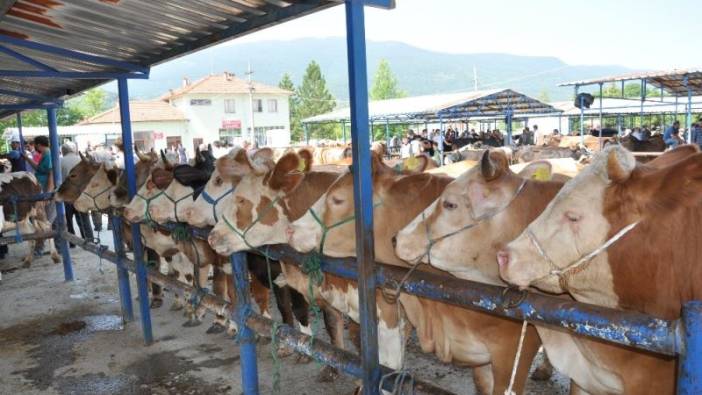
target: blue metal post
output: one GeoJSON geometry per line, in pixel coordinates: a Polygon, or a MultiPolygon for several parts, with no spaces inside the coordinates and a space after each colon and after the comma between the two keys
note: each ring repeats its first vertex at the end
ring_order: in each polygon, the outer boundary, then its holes
{"type": "Polygon", "coordinates": [[[562,113],[559,113],[558,117],[559,133],[563,134],[562,123],[562,113]]]}
{"type": "MultiPolygon", "coordinates": [[[[584,97],[580,97],[580,138],[581,146],[584,146],[584,97]]],[[[575,87],[576,98],[578,95],[579,86],[577,84],[575,87]]]]}
{"type": "Polygon", "coordinates": [[[680,357],[677,390],[677,395],[690,395],[702,393],[702,301],[691,301],[686,303],[683,307],[681,320],[683,324],[682,327],[684,331],[683,336],[679,345],[680,357]]]}
{"type": "Polygon", "coordinates": [[[444,124],[443,119],[444,118],[440,117],[439,130],[439,138],[438,142],[439,156],[439,165],[443,167],[444,161],[444,143],[443,145],[444,139],[444,124]]]}
{"type": "Polygon", "coordinates": [[[123,321],[126,322],[130,322],[134,320],[133,309],[131,297],[131,290],[128,270],[122,265],[122,260],[125,256],[124,245],[122,239],[122,222],[120,217],[111,215],[113,238],[115,251],[118,258],[117,266],[118,283],[123,321]]]}
{"type": "MultiPolygon", "coordinates": [[[[53,181],[56,190],[62,181],[59,151],[60,147],[59,143],[57,125],[57,109],[53,107],[47,110],[50,144],[53,181]]],[[[65,281],[73,281],[74,278],[72,264],[68,244],[59,233],[55,238],[55,243],[62,256],[65,281]]],[[[55,228],[60,232],[64,231],[66,227],[65,208],[63,202],[56,202],[56,213],[55,228]]]]}
{"type": "Polygon", "coordinates": [[[26,163],[24,157],[25,147],[24,143],[23,132],[22,119],[21,112],[18,112],[16,116],[17,121],[18,135],[20,146],[20,151],[21,155],[19,161],[20,159],[20,169],[25,172],[27,169],[26,163]]]}
{"type": "Polygon", "coordinates": [[[389,147],[390,145],[390,138],[389,133],[390,135],[389,126],[389,121],[386,117],[385,124],[385,135],[386,147],[389,147]]]}
{"type": "Polygon", "coordinates": [[[353,165],[352,163],[354,188],[356,245],[356,254],[359,266],[358,280],[359,290],[359,300],[363,393],[365,395],[377,395],[379,391],[378,387],[381,374],[378,353],[376,297],[376,286],[373,226],[373,201],[368,123],[369,123],[368,106],[366,47],[365,40],[364,2],[359,0],[345,0],[347,38],[348,72],[349,84],[353,165]]]}
{"type": "Polygon", "coordinates": [[[512,121],[513,113],[512,109],[508,109],[507,108],[505,121],[506,125],[506,138],[504,142],[504,146],[510,146],[512,143],[512,121]]]}
{"type": "MultiPolygon", "coordinates": [[[[134,249],[134,259],[136,263],[136,275],[142,328],[145,344],[149,345],[153,342],[153,338],[150,311],[149,294],[149,287],[147,279],[146,269],[143,260],[143,247],[142,245],[139,224],[131,224],[133,251],[134,249]]],[[[118,80],[119,105],[122,130],[122,138],[124,150],[125,171],[127,179],[128,195],[130,199],[136,194],[136,179],[133,147],[129,104],[128,81],[125,77],[118,80]]]]}
{"type": "Polygon", "coordinates": [[[692,133],[691,129],[692,119],[692,107],[691,109],[692,101],[691,97],[692,92],[689,86],[688,76],[685,74],[684,81],[684,85],[686,86],[688,99],[686,115],[687,140],[688,144],[692,142],[692,133]]]}
{"type": "Polygon", "coordinates": [[[255,333],[245,324],[249,314],[253,312],[251,305],[248,276],[247,259],[245,252],[239,252],[231,255],[232,274],[237,296],[235,308],[235,315],[238,325],[238,331],[237,338],[239,345],[239,351],[241,364],[242,392],[245,395],[256,395],[259,393],[255,333]]]}
{"type": "Polygon", "coordinates": [[[646,96],[646,92],[647,86],[646,81],[645,79],[641,81],[641,99],[640,110],[640,114],[639,121],[640,119],[640,124],[639,126],[643,128],[644,122],[644,104],[646,96]]]}
{"type": "Polygon", "coordinates": [[[346,120],[342,121],[342,131],[344,145],[346,143],[347,139],[346,122],[344,121],[346,120]]]}
{"type": "Polygon", "coordinates": [[[306,145],[309,145],[309,133],[308,126],[307,124],[303,124],[303,128],[306,142],[306,145]]]}

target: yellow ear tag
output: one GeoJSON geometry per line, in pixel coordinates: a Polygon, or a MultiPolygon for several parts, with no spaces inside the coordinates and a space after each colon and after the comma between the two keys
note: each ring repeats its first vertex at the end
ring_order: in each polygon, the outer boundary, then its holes
{"type": "Polygon", "coordinates": [[[404,161],[404,165],[405,169],[410,170],[414,170],[420,165],[419,160],[415,157],[410,157],[404,161]]]}
{"type": "Polygon", "coordinates": [[[539,167],[534,173],[532,177],[532,179],[539,181],[549,181],[551,178],[551,173],[548,169],[544,167],[539,167]]]}
{"type": "Polygon", "coordinates": [[[306,168],[306,160],[302,158],[299,159],[299,164],[297,170],[300,172],[304,172],[306,168]]]}

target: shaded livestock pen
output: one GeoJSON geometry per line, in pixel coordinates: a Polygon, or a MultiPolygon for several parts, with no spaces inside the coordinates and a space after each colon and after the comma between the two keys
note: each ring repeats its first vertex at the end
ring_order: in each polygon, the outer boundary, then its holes
{"type": "MultiPolygon", "coordinates": [[[[685,307],[681,320],[669,321],[631,312],[618,311],[529,294],[515,296],[503,288],[459,280],[439,282],[429,274],[414,273],[405,279],[407,271],[374,264],[373,213],[368,121],[368,103],[365,49],[364,4],[392,8],[394,2],[387,0],[346,0],[348,62],[351,99],[350,120],[352,137],[357,259],[334,260],[322,259],[321,270],[358,281],[361,331],[361,358],[329,347],[285,326],[278,326],[274,336],[299,351],[362,379],[364,394],[378,394],[382,376],[390,372],[379,365],[375,288],[401,285],[404,292],[510,318],[553,326],[579,334],[665,355],[681,357],[678,394],[702,393],[702,302],[691,302],[685,307]]],[[[5,91],[0,102],[0,116],[27,109],[47,109],[52,147],[57,147],[56,110],[62,103],[62,98],[98,84],[97,80],[118,79],[118,84],[126,167],[130,198],[136,193],[127,81],[132,78],[148,78],[150,66],[211,44],[337,4],[333,1],[309,1],[301,2],[235,2],[226,7],[216,0],[212,8],[194,10],[175,6],[169,2],[146,2],[88,3],[93,5],[57,7],[46,14],[60,22],[29,31],[19,21],[24,13],[16,12],[6,15],[12,4],[3,11],[3,27],[12,33],[0,35],[4,56],[0,61],[0,77],[12,84],[13,89],[5,91]],[[71,32],[70,17],[80,11],[94,14],[101,25],[89,32],[81,31],[71,32]],[[57,35],[51,30],[63,24],[70,35],[57,35]],[[174,26],[173,31],[161,32],[167,26],[174,26]]],[[[67,240],[116,263],[123,320],[127,322],[134,320],[129,272],[135,272],[139,298],[141,328],[146,344],[153,344],[152,319],[148,304],[147,279],[167,285],[171,290],[183,292],[187,287],[146,268],[140,253],[135,254],[133,263],[120,247],[113,252],[69,235],[63,222],[63,205],[58,202],[57,243],[63,254],[65,280],[72,281],[74,276],[67,240]]],[[[253,311],[249,298],[245,254],[237,253],[230,258],[238,296],[232,319],[239,324],[238,340],[241,376],[240,386],[245,394],[259,394],[257,354],[254,332],[270,335],[273,323],[253,311]]],[[[307,258],[285,247],[271,247],[268,252],[299,262],[307,258]]],[[[132,224],[134,251],[142,251],[138,224],[132,224]]],[[[120,234],[121,221],[115,216],[115,246],[122,246],[120,234]]],[[[417,388],[438,394],[441,389],[416,381],[417,388]]],[[[383,380],[383,388],[393,390],[398,380],[383,380]]],[[[203,303],[218,307],[220,302],[204,295],[203,303]]],[[[204,237],[205,233],[191,228],[192,237],[204,237]]],[[[58,151],[53,149],[52,160],[58,164],[58,151]]],[[[54,181],[61,181],[60,171],[54,171],[54,181]]]]}

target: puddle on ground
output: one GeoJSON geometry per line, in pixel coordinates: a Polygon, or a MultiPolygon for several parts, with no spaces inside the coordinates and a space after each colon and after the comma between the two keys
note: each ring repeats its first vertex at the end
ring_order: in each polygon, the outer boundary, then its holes
{"type": "Polygon", "coordinates": [[[87,334],[96,332],[107,331],[115,331],[123,329],[123,325],[121,317],[114,315],[92,315],[84,317],[80,320],[65,322],[60,323],[56,329],[49,334],[64,336],[73,333],[83,331],[87,334]]]}

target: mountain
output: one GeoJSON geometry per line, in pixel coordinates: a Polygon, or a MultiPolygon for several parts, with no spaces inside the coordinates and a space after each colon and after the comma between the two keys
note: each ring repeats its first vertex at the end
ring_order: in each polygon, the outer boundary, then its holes
{"type": "MultiPolygon", "coordinates": [[[[411,95],[455,92],[473,90],[473,68],[477,70],[479,89],[510,88],[536,97],[546,92],[551,101],[572,98],[573,89],[556,87],[559,82],[597,77],[628,72],[627,68],[613,65],[605,66],[568,65],[556,57],[534,56],[522,56],[498,53],[454,54],[429,51],[398,42],[380,42],[368,41],[367,46],[370,79],[382,58],[387,59],[398,78],[401,88],[411,95]]],[[[346,100],[348,96],[346,55],[346,44],[343,38],[308,38],[288,41],[272,41],[219,45],[152,68],[150,80],[133,80],[130,84],[130,94],[137,98],[155,98],[169,89],[180,86],[183,77],[187,76],[192,81],[210,73],[218,73],[226,70],[244,77],[249,62],[254,71],[253,78],[258,81],[276,85],[285,72],[290,73],[295,83],[300,83],[306,66],[313,59],[320,64],[331,93],[341,100],[346,100]]],[[[116,91],[116,87],[112,84],[105,87],[110,91],[116,91]]]]}

